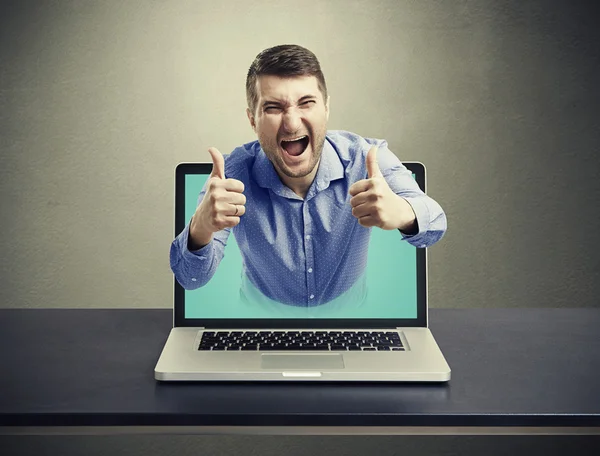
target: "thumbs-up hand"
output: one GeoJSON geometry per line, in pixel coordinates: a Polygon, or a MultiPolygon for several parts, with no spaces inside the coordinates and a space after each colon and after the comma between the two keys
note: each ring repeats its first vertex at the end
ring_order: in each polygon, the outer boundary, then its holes
{"type": "Polygon", "coordinates": [[[240,217],[245,214],[246,197],[243,193],[244,185],[241,181],[225,177],[224,158],[217,148],[211,147],[209,151],[213,162],[213,169],[207,182],[205,194],[190,223],[190,233],[187,246],[191,250],[196,250],[208,244],[212,239],[214,233],[228,227],[233,227],[240,223],[240,217]]]}
{"type": "Polygon", "coordinates": [[[368,178],[381,178],[383,177],[379,168],[377,160],[377,146],[372,146],[367,155],[366,159],[366,163],[368,178]]]}
{"type": "Polygon", "coordinates": [[[208,149],[208,150],[213,162],[213,168],[210,177],[213,177],[224,180],[225,179],[224,164],[224,159],[222,155],[218,149],[212,147],[208,149]]]}
{"type": "Polygon", "coordinates": [[[358,220],[359,224],[365,227],[371,227],[376,226],[386,230],[399,229],[403,231],[413,228],[416,223],[416,218],[411,206],[406,200],[393,192],[383,177],[377,162],[377,146],[372,146],[366,157],[367,178],[354,183],[349,190],[351,197],[350,202],[352,213],[358,220]]]}

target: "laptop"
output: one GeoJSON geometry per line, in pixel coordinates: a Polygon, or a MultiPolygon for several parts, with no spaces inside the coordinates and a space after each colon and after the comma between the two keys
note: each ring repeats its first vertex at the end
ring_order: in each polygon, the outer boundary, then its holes
{"type": "MultiPolygon", "coordinates": [[[[207,284],[195,290],[185,290],[175,279],[173,325],[155,368],[155,379],[159,381],[337,381],[446,382],[450,380],[450,369],[428,326],[427,279],[427,249],[415,247],[403,240],[398,230],[389,231],[372,228],[365,272],[352,288],[332,301],[314,307],[298,307],[273,301],[257,292],[244,274],[242,257],[232,232],[229,237],[223,258],[215,274],[207,284]]],[[[175,174],[175,235],[179,234],[195,212],[199,195],[211,172],[212,163],[185,163],[177,166],[175,174]]],[[[426,168],[420,162],[404,162],[422,190],[426,191],[426,168]]]]}

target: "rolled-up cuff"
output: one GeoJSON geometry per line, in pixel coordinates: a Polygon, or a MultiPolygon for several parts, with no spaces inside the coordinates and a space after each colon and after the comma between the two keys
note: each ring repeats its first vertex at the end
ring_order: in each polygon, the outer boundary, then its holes
{"type": "Polygon", "coordinates": [[[424,198],[403,197],[411,206],[415,214],[418,227],[418,232],[411,235],[406,234],[401,231],[402,237],[410,243],[418,247],[425,247],[425,245],[419,245],[424,241],[431,222],[430,213],[424,198]]]}

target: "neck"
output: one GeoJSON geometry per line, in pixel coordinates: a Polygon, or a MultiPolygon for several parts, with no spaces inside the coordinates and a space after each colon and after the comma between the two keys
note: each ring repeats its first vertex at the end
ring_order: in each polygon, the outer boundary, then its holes
{"type": "Polygon", "coordinates": [[[320,161],[319,161],[311,172],[311,173],[305,176],[301,177],[290,177],[276,169],[282,182],[296,194],[304,199],[315,177],[319,167],[320,161]]]}

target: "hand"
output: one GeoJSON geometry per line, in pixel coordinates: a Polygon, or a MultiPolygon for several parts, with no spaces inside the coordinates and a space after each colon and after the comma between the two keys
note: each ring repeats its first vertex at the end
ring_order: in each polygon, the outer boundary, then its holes
{"type": "Polygon", "coordinates": [[[364,227],[371,227],[376,226],[386,230],[399,229],[403,231],[410,230],[415,226],[416,220],[415,214],[410,205],[406,200],[393,192],[388,185],[379,168],[377,161],[377,146],[372,146],[367,155],[366,162],[368,177],[355,183],[350,187],[349,192],[352,197],[350,201],[353,216],[357,218],[360,225],[364,227]]]}
{"type": "Polygon", "coordinates": [[[188,241],[188,248],[195,251],[211,242],[214,233],[226,228],[236,226],[240,221],[240,217],[245,214],[246,197],[243,193],[244,185],[241,181],[234,179],[226,179],[224,169],[224,159],[221,153],[213,146],[209,150],[213,163],[213,168],[206,185],[206,192],[190,223],[190,235],[188,241]]]}

